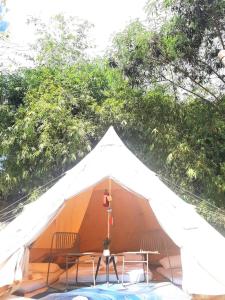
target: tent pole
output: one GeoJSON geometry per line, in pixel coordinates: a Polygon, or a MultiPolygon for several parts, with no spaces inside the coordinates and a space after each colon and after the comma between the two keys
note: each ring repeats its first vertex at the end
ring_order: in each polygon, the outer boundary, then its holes
{"type": "MultiPolygon", "coordinates": [[[[107,236],[109,240],[110,238],[110,223],[111,207],[111,202],[110,200],[109,205],[107,212],[108,212],[107,217],[107,227],[108,225],[107,236]]],[[[109,177],[109,194],[111,198],[111,180],[109,177]]]]}
{"type": "Polygon", "coordinates": [[[107,231],[107,236],[109,240],[110,238],[110,226],[109,222],[110,218],[110,213],[108,210],[107,218],[107,222],[108,226],[107,231]]]}

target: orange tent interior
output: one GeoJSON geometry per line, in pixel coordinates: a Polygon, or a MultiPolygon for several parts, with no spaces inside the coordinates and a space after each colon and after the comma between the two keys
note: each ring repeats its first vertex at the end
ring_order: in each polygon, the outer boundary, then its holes
{"type": "Polygon", "coordinates": [[[162,237],[167,240],[167,245],[169,245],[170,253],[177,254],[179,249],[166,234],[162,229],[155,216],[147,200],[140,196],[124,188],[111,179],[107,178],[95,186],[88,189],[76,196],[72,197],[66,201],[64,206],[53,221],[30,247],[30,262],[42,262],[49,252],[51,245],[52,237],[55,232],[77,232],[80,238],[79,247],[80,252],[91,251],[102,252],[103,248],[103,241],[107,236],[107,209],[103,205],[103,199],[105,190],[110,191],[112,197],[111,208],[112,206],[113,225],[110,226],[110,237],[111,241],[110,248],[112,253],[116,253],[124,251],[135,251],[140,250],[140,243],[143,233],[157,232],[162,237]]]}

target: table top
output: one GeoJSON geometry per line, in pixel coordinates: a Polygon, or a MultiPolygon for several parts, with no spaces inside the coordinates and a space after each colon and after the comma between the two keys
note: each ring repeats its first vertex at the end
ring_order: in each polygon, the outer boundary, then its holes
{"type": "Polygon", "coordinates": [[[114,254],[116,255],[120,255],[124,256],[122,255],[133,254],[160,254],[159,251],[149,251],[142,250],[138,251],[125,251],[120,253],[114,254]]]}
{"type": "Polygon", "coordinates": [[[102,252],[66,252],[65,255],[68,256],[79,256],[77,257],[82,256],[102,256],[102,252]]]}
{"type": "MultiPolygon", "coordinates": [[[[160,254],[159,251],[153,251],[141,250],[139,251],[126,251],[118,253],[112,253],[108,256],[124,256],[128,254],[132,255],[133,254],[135,255],[140,254],[144,254],[142,255],[149,254],[160,254]]],[[[71,256],[76,256],[78,257],[83,256],[87,256],[98,257],[103,256],[103,253],[101,252],[71,252],[73,251],[69,252],[62,253],[62,255],[71,256]]]]}

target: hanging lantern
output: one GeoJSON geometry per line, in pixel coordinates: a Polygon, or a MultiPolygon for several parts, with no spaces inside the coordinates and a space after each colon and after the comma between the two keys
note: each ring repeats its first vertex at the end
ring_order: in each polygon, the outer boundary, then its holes
{"type": "Polygon", "coordinates": [[[103,200],[103,206],[105,207],[109,207],[109,192],[106,190],[105,189],[103,200]]]}

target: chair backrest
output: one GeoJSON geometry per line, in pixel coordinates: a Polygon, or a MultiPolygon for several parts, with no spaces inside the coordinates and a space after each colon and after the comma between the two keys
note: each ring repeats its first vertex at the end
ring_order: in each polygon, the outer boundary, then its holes
{"type": "Polygon", "coordinates": [[[70,249],[76,252],[79,252],[80,245],[79,234],[74,232],[55,232],[52,237],[51,250],[66,250],[70,249]]]}
{"type": "Polygon", "coordinates": [[[161,230],[150,230],[152,231],[143,232],[140,236],[140,250],[153,251],[157,251],[161,254],[167,255],[175,249],[177,248],[176,246],[168,236],[161,230]]]}

